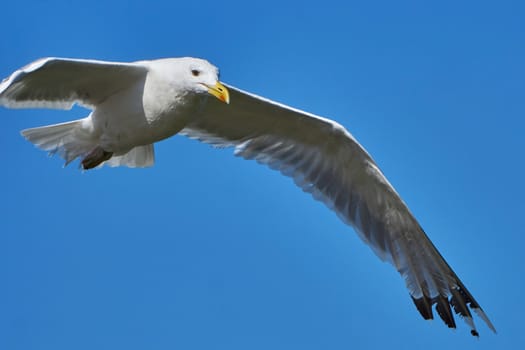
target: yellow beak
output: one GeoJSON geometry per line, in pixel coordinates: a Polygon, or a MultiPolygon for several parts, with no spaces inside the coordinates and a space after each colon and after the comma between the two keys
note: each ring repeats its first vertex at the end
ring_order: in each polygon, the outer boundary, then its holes
{"type": "Polygon", "coordinates": [[[207,86],[208,88],[208,93],[209,93],[228,105],[229,103],[229,93],[227,88],[219,82],[218,82],[213,86],[207,86]]]}

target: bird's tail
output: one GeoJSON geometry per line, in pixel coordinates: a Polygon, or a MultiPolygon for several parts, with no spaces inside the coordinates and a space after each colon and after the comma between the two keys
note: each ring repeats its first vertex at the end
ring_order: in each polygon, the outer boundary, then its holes
{"type": "Polygon", "coordinates": [[[154,149],[152,144],[134,147],[127,152],[114,155],[114,154],[101,148],[98,143],[83,126],[83,119],[74,121],[24,130],[20,133],[27,139],[41,149],[50,152],[50,154],[58,154],[66,161],[65,166],[78,157],[81,157],[81,165],[85,170],[101,166],[105,164],[114,167],[123,166],[132,167],[148,167],[153,165],[154,161],[154,149]]]}
{"type": "Polygon", "coordinates": [[[82,127],[83,119],[74,121],[23,130],[21,133],[26,139],[41,149],[50,152],[50,154],[58,154],[66,161],[66,165],[78,157],[86,155],[96,146],[93,141],[82,127]]]}

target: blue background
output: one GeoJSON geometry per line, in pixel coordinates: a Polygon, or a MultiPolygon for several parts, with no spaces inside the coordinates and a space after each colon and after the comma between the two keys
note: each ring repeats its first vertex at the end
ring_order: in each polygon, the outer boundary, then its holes
{"type": "Polygon", "coordinates": [[[129,2],[11,1],[2,3],[0,70],[1,77],[40,57],[57,56],[125,61],[189,55],[208,59],[220,68],[222,80],[241,88],[335,120],[345,125],[373,156],[437,246],[491,318],[499,333],[495,335],[476,317],[481,339],[474,339],[461,321],[457,331],[448,330],[440,321],[425,322],[414,307],[399,275],[375,256],[332,212],[294,187],[291,180],[258,165],[233,157],[231,150],[218,150],[178,136],[156,144],[157,165],[148,169],[107,168],[81,173],[75,164],[63,169],[61,159],[48,157],[18,135],[21,129],[81,118],[89,112],[78,107],[70,111],[0,109],[1,174],[0,179],[0,349],[373,349],[377,348],[412,349],[510,349],[523,347],[524,275],[524,194],[525,38],[524,4],[518,1],[368,1],[315,3],[199,1],[129,2]]]}

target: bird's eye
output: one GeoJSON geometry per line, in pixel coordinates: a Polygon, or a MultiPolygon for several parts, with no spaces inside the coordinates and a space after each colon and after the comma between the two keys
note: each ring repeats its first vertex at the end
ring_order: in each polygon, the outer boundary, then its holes
{"type": "Polygon", "coordinates": [[[200,75],[200,71],[196,69],[192,69],[191,71],[192,75],[196,77],[200,75]]]}

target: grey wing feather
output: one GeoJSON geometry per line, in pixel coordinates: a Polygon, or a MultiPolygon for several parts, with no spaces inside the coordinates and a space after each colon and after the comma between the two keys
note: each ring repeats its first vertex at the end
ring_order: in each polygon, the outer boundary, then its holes
{"type": "Polygon", "coordinates": [[[16,71],[9,77],[0,83],[0,105],[12,108],[43,108],[70,109],[76,102],[88,107],[93,107],[112,94],[126,87],[145,76],[147,69],[144,65],[133,63],[124,63],[77,59],[55,58],[42,58],[16,71]]]}
{"type": "Polygon", "coordinates": [[[345,223],[351,225],[380,258],[393,264],[404,279],[417,308],[425,319],[433,319],[432,306],[436,305],[437,313],[449,327],[456,328],[451,308],[467,322],[473,335],[478,335],[469,309],[475,311],[487,324],[491,330],[495,329],[481,308],[431,242],[405,204],[370,156],[345,128],[331,120],[323,118],[268,100],[227,85],[230,91],[230,105],[213,100],[208,102],[199,116],[193,119],[181,134],[218,146],[234,146],[236,155],[262,163],[292,178],[298,186],[334,210],[345,223]]]}

